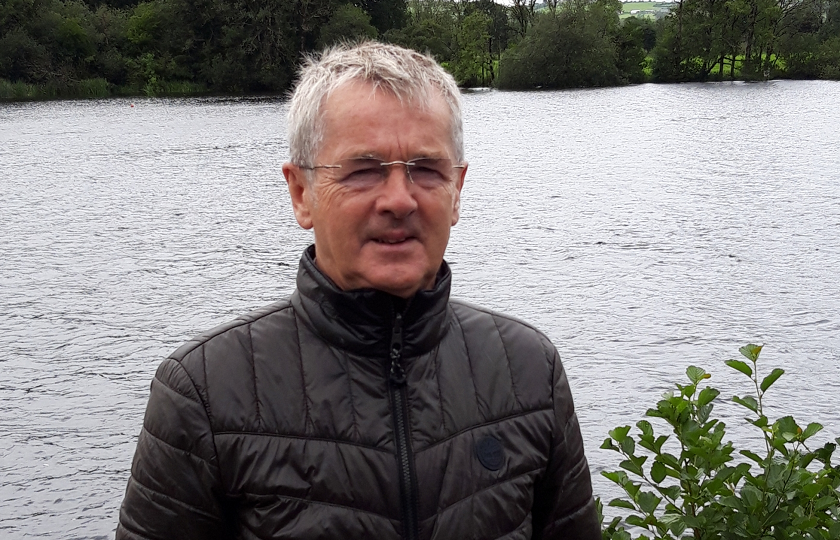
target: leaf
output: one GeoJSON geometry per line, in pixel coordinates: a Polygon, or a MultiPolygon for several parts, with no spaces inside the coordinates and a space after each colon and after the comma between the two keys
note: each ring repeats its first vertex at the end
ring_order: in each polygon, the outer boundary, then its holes
{"type": "Polygon", "coordinates": [[[658,506],[662,499],[651,492],[640,492],[638,498],[638,503],[640,508],[647,514],[653,514],[658,506]]]}
{"type": "Polygon", "coordinates": [[[831,496],[826,496],[817,500],[814,504],[814,509],[818,511],[822,511],[830,506],[835,503],[835,498],[831,496]]]}
{"type": "Polygon", "coordinates": [[[809,423],[805,429],[802,434],[802,439],[803,441],[809,438],[823,429],[822,425],[818,423],[809,423]]]}
{"type": "Polygon", "coordinates": [[[725,362],[725,364],[750,377],[751,377],[753,372],[751,367],[744,362],[739,360],[732,359],[725,362]]]}
{"type": "Polygon", "coordinates": [[[765,415],[761,415],[758,419],[754,420],[752,420],[748,419],[749,422],[757,427],[762,428],[763,428],[767,427],[769,423],[768,419],[765,415]]]}
{"type": "Polygon", "coordinates": [[[661,462],[657,461],[653,463],[650,471],[651,477],[656,483],[661,483],[665,479],[666,475],[666,468],[661,462]]]}
{"type": "Polygon", "coordinates": [[[676,469],[678,469],[680,466],[679,460],[674,455],[667,453],[663,453],[658,455],[656,459],[658,461],[662,461],[664,464],[676,469]]]}
{"type": "Polygon", "coordinates": [[[680,537],[686,529],[686,524],[681,520],[674,523],[669,527],[671,531],[676,537],[680,537]]]}
{"type": "Polygon", "coordinates": [[[720,504],[732,508],[743,511],[744,510],[744,506],[740,498],[734,495],[730,496],[723,497],[719,499],[720,504]]]}
{"type": "Polygon", "coordinates": [[[829,538],[840,538],[840,520],[832,524],[829,528],[829,538]]]}
{"type": "Polygon", "coordinates": [[[644,519],[636,515],[631,515],[626,518],[626,522],[631,525],[638,527],[644,528],[646,525],[644,519]]]}
{"type": "Polygon", "coordinates": [[[612,499],[608,504],[608,506],[613,507],[623,508],[631,510],[636,510],[635,506],[630,502],[623,499],[612,499]]]}
{"type": "Polygon", "coordinates": [[[737,396],[732,397],[733,401],[743,406],[756,413],[758,413],[758,404],[757,400],[753,397],[748,395],[742,398],[737,396]]]}
{"type": "Polygon", "coordinates": [[[760,386],[762,392],[766,392],[770,387],[780,377],[785,373],[783,369],[775,368],[772,372],[763,379],[760,386]]]}
{"type": "Polygon", "coordinates": [[[742,455],[751,459],[759,464],[762,464],[763,460],[760,456],[751,451],[747,450],[741,450],[739,453],[742,455]]]}
{"type": "Polygon", "coordinates": [[[622,451],[626,454],[631,456],[634,455],[635,449],[635,442],[631,437],[627,436],[620,440],[620,447],[622,451]]]}
{"type": "Polygon", "coordinates": [[[668,436],[660,435],[662,436],[657,437],[653,444],[655,453],[660,454],[663,443],[668,440],[668,436]]]}
{"type": "Polygon", "coordinates": [[[604,477],[621,486],[629,479],[625,472],[621,471],[612,471],[614,472],[606,471],[602,471],[601,473],[604,477]]]}
{"type": "Polygon", "coordinates": [[[645,437],[653,437],[653,429],[649,421],[641,420],[635,424],[640,430],[645,437]]]}
{"type": "Polygon", "coordinates": [[[802,487],[802,491],[811,499],[821,492],[824,486],[820,484],[812,483],[814,484],[807,484],[802,487]]]}
{"type": "Polygon", "coordinates": [[[697,418],[700,423],[705,424],[708,420],[711,413],[713,409],[713,404],[708,404],[698,408],[697,413],[697,418]]]}
{"type": "Polygon", "coordinates": [[[753,362],[756,362],[763,347],[762,345],[748,344],[739,349],[739,351],[743,356],[747,358],[753,362]]]}
{"type": "Polygon", "coordinates": [[[698,397],[698,406],[702,407],[706,405],[716,398],[720,393],[719,391],[713,388],[704,388],[700,393],[698,397]]]}
{"type": "Polygon", "coordinates": [[[618,465],[622,468],[630,472],[639,476],[643,476],[643,472],[641,466],[628,459],[629,460],[624,460],[618,465]]]}
{"type": "Polygon", "coordinates": [[[701,368],[694,366],[689,366],[686,370],[686,374],[691,382],[696,385],[703,379],[707,372],[701,368]]]}
{"type": "Polygon", "coordinates": [[[666,488],[659,488],[660,493],[668,497],[672,500],[676,501],[681,495],[681,491],[680,486],[674,485],[676,486],[670,486],[666,488]]]}
{"type": "Polygon", "coordinates": [[[606,438],[600,447],[602,449],[618,450],[618,449],[613,443],[612,439],[610,438],[606,438]]]}
{"type": "Polygon", "coordinates": [[[748,509],[756,509],[761,502],[761,492],[755,487],[749,484],[745,484],[742,488],[740,494],[745,503],[748,509]]]}
{"type": "Polygon", "coordinates": [[[628,434],[630,430],[630,425],[626,426],[621,426],[614,429],[608,432],[611,437],[617,441],[620,441],[625,438],[628,434]]]}
{"type": "Polygon", "coordinates": [[[773,428],[774,433],[780,433],[785,440],[789,441],[794,440],[801,431],[799,427],[792,416],[787,416],[780,418],[774,423],[773,428]]]}

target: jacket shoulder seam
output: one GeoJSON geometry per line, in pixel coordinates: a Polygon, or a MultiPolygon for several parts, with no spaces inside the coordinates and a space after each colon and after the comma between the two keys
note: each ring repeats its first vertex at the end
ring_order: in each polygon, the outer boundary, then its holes
{"type": "Polygon", "coordinates": [[[252,324],[266,317],[292,308],[291,302],[287,299],[269,305],[242,315],[232,320],[217,326],[202,334],[189,340],[167,357],[180,362],[196,349],[216,337],[227,332],[243,326],[252,324]]]}
{"type": "Polygon", "coordinates": [[[500,319],[526,327],[534,331],[542,338],[549,341],[547,336],[540,329],[529,323],[517,317],[498,312],[491,309],[476,305],[466,301],[458,299],[450,299],[450,303],[451,305],[483,313],[496,319],[500,319]]]}

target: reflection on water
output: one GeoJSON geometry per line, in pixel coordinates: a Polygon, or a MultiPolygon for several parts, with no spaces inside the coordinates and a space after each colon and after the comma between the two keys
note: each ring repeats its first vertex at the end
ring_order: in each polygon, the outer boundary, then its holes
{"type": "MultiPolygon", "coordinates": [[[[724,397],[749,390],[721,364],[748,341],[766,343],[763,364],[789,370],[770,393],[775,410],[826,424],[821,441],[840,434],[837,393],[840,375],[840,161],[840,82],[774,82],[765,84],[647,85],[616,89],[532,93],[472,92],[465,96],[467,156],[470,161],[462,213],[447,254],[455,274],[454,295],[525,318],[542,329],[556,342],[570,374],[593,470],[615,467],[615,457],[596,449],[611,427],[634,420],[693,363],[709,368],[724,397]]],[[[119,100],[0,105],[0,371],[0,533],[3,537],[106,538],[112,535],[152,375],[161,358],[193,334],[290,293],[301,249],[312,239],[294,223],[279,169],[287,154],[284,123],[285,104],[277,99],[207,99],[123,101],[119,100]]],[[[718,408],[733,428],[742,414],[723,401],[718,408]]],[[[616,492],[596,474],[596,492],[610,497],[616,492]]]]}

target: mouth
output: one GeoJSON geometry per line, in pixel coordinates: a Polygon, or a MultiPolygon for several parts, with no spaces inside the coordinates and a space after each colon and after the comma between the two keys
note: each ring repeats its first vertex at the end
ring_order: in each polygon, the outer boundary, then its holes
{"type": "Polygon", "coordinates": [[[403,243],[413,239],[413,237],[404,237],[395,239],[391,238],[386,238],[382,239],[378,238],[374,238],[373,241],[380,244],[389,245],[393,245],[403,243]]]}
{"type": "Polygon", "coordinates": [[[378,244],[385,245],[396,245],[405,243],[416,239],[416,237],[403,233],[397,232],[394,232],[374,237],[370,240],[378,244]]]}

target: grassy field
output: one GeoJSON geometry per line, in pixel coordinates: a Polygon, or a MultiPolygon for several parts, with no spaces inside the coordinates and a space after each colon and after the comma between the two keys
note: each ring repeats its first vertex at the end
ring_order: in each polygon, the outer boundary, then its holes
{"type": "Polygon", "coordinates": [[[666,2],[622,2],[622,11],[620,15],[621,20],[634,15],[631,15],[631,11],[639,10],[641,11],[645,11],[648,13],[640,13],[635,15],[636,17],[644,18],[655,19],[654,11],[669,7],[674,4],[666,2]]]}
{"type": "Polygon", "coordinates": [[[627,13],[629,14],[631,10],[653,10],[656,3],[654,2],[623,2],[622,5],[622,13],[627,13]]]}

